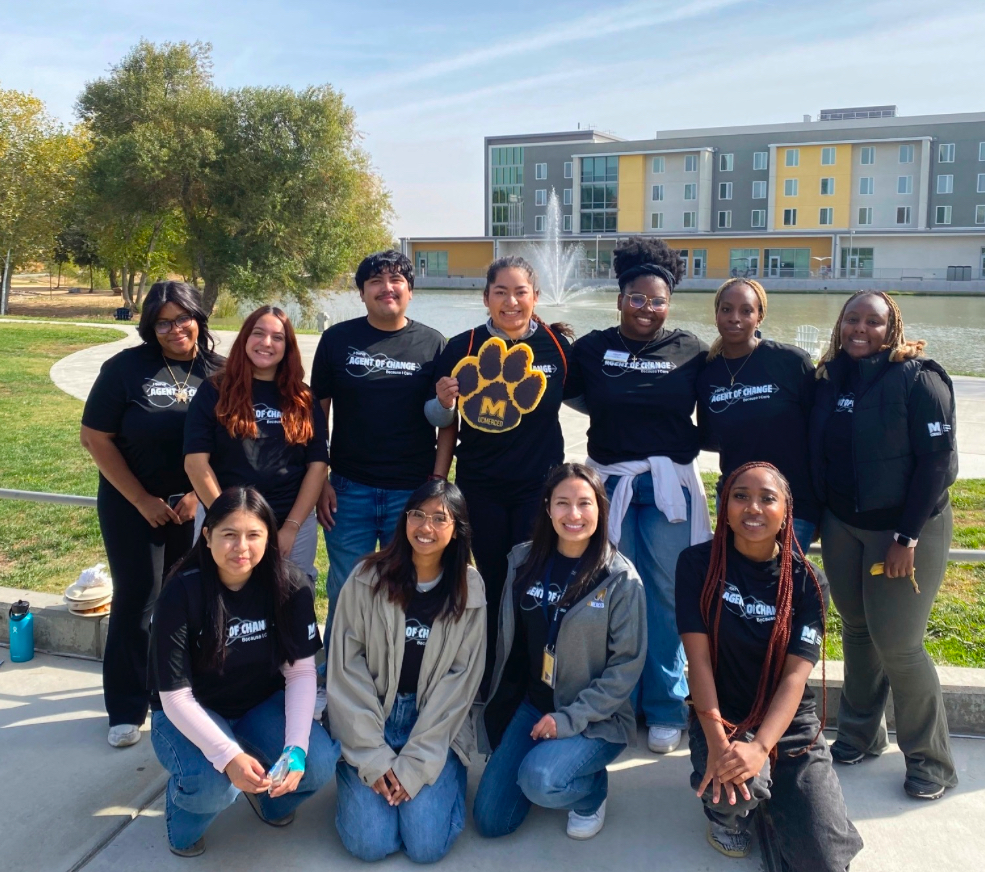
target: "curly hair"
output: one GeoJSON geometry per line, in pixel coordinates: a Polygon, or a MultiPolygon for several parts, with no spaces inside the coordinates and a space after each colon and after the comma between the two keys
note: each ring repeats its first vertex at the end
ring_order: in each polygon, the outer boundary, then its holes
{"type": "MultiPolygon", "coordinates": [[[[724,282],[715,294],[713,305],[714,312],[717,314],[722,296],[728,289],[742,285],[746,285],[752,289],[758,299],[760,318],[760,323],[765,319],[767,311],[767,293],[761,284],[755,280],[743,277],[733,277],[724,282]]],[[[722,337],[718,336],[712,343],[707,358],[710,362],[721,353],[723,345],[722,337]]]]}
{"type": "Polygon", "coordinates": [[[613,264],[619,284],[620,291],[624,291],[627,284],[645,272],[644,267],[655,266],[667,271],[672,279],[670,290],[672,293],[675,286],[679,284],[685,273],[685,264],[678,250],[670,248],[664,240],[658,238],[635,236],[618,245],[613,253],[613,264]]]}
{"type": "Polygon", "coordinates": [[[844,316],[850,305],[862,296],[874,296],[883,300],[887,305],[889,314],[888,319],[886,343],[883,349],[891,349],[890,362],[899,362],[923,356],[926,340],[908,341],[905,337],[902,314],[896,302],[887,294],[881,291],[861,290],[856,292],[846,301],[841,310],[833,328],[828,348],[821,357],[817,369],[816,378],[825,377],[826,364],[834,359],[841,350],[841,333],[844,316]]]}

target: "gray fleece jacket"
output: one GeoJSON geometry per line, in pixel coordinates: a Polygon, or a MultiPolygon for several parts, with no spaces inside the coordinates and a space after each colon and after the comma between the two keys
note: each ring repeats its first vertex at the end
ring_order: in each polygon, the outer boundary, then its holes
{"type": "MultiPolygon", "coordinates": [[[[558,739],[581,734],[619,744],[636,744],[636,720],[628,699],[642,672],[647,646],[644,586],[634,566],[614,549],[610,549],[604,576],[587,595],[570,608],[562,620],[556,646],[557,680],[554,690],[555,710],[552,715],[557,725],[558,739]]],[[[526,676],[503,675],[515,638],[517,599],[515,579],[530,550],[530,542],[513,547],[508,560],[508,571],[501,601],[496,660],[489,695],[478,722],[479,751],[489,753],[496,748],[507,724],[525,695],[526,676]]]]}

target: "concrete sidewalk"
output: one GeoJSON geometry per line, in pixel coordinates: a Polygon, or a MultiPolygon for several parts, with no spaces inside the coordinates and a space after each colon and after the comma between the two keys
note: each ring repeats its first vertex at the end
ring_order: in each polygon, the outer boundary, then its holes
{"type": "MultiPolygon", "coordinates": [[[[334,782],[300,809],[296,823],[282,831],[262,825],[242,797],[218,818],[206,835],[207,852],[196,860],[181,860],[168,853],[163,815],[164,774],[155,759],[148,734],[133,748],[115,750],[106,745],[98,663],[40,655],[28,664],[11,664],[5,648],[0,654],[7,661],[0,669],[0,748],[4,777],[0,800],[0,819],[3,823],[3,868],[23,872],[184,870],[274,869],[278,872],[368,869],[343,850],[334,826],[336,794],[334,782]]],[[[688,787],[689,761],[685,750],[663,757],[649,754],[643,745],[621,757],[611,768],[607,823],[599,837],[579,844],[564,836],[564,813],[535,809],[516,835],[495,841],[480,840],[470,821],[443,867],[473,870],[543,870],[560,867],[575,872],[613,869],[721,872],[763,869],[758,851],[745,861],[730,860],[715,853],[705,842],[705,823],[699,804],[688,787]]],[[[985,829],[981,824],[985,798],[985,740],[956,739],[953,743],[962,784],[937,803],[918,803],[902,793],[903,761],[895,747],[884,756],[853,767],[838,767],[851,816],[867,844],[852,866],[853,872],[898,872],[973,868],[985,852],[985,829]]],[[[479,760],[470,769],[468,808],[483,768],[479,760]]],[[[385,861],[385,869],[417,869],[401,855],[385,861]]]]}

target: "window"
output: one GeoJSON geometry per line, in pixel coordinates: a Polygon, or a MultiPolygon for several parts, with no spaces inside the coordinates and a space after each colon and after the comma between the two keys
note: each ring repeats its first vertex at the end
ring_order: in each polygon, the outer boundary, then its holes
{"type": "Polygon", "coordinates": [[[547,193],[546,189],[535,189],[535,206],[547,206],[547,193]]]}
{"type": "Polygon", "coordinates": [[[833,208],[829,207],[825,208],[821,208],[819,214],[819,225],[833,225],[833,208]]]}
{"type": "Polygon", "coordinates": [[[873,278],[874,248],[864,248],[843,246],[841,252],[841,276],[869,278],[873,278]]]}
{"type": "Polygon", "coordinates": [[[683,212],[683,225],[684,229],[696,229],[696,212],[692,211],[683,212]]]}
{"type": "Polygon", "coordinates": [[[912,176],[898,176],[898,186],[897,190],[898,194],[912,194],[913,189],[912,184],[913,179],[912,176]]]}
{"type": "Polygon", "coordinates": [[[651,229],[656,230],[664,229],[664,213],[660,212],[651,213],[651,229]]]}
{"type": "Polygon", "coordinates": [[[826,166],[829,165],[834,165],[836,161],[836,147],[823,147],[821,153],[821,164],[826,166]]]}
{"type": "Polygon", "coordinates": [[[664,198],[664,187],[661,183],[661,185],[652,185],[652,201],[662,201],[664,198]]]}
{"type": "Polygon", "coordinates": [[[874,177],[860,177],[859,182],[859,195],[872,195],[874,192],[874,177]]]}
{"type": "Polygon", "coordinates": [[[747,277],[756,276],[759,270],[759,263],[760,251],[756,248],[750,249],[731,249],[730,254],[729,265],[730,275],[747,277]]]}
{"type": "Polygon", "coordinates": [[[420,252],[418,256],[419,260],[423,260],[426,274],[430,276],[447,277],[448,273],[448,252],[444,250],[434,251],[420,252]]]}
{"type": "Polygon", "coordinates": [[[573,176],[573,161],[565,161],[563,165],[563,177],[566,179],[571,179],[573,176]]]}
{"type": "Polygon", "coordinates": [[[766,225],[766,210],[757,209],[751,211],[751,227],[756,228],[764,228],[766,225]]]}
{"type": "Polygon", "coordinates": [[[563,226],[562,228],[564,232],[571,232],[572,228],[572,215],[564,215],[562,222],[563,226]]]}
{"type": "Polygon", "coordinates": [[[896,214],[896,225],[909,225],[911,222],[911,207],[907,206],[897,207],[896,214]]]}
{"type": "Polygon", "coordinates": [[[789,197],[794,197],[798,196],[798,190],[799,186],[798,179],[786,179],[784,182],[784,196],[789,197]]]}
{"type": "Polygon", "coordinates": [[[718,228],[730,228],[732,225],[732,210],[718,211],[718,228]]]}
{"type": "Polygon", "coordinates": [[[977,193],[985,193],[985,173],[979,173],[977,176],[977,193]]]}
{"type": "Polygon", "coordinates": [[[723,182],[719,184],[719,200],[731,200],[732,196],[733,182],[723,182]]]}
{"type": "Polygon", "coordinates": [[[979,154],[978,161],[985,161],[985,142],[980,142],[979,147],[979,154]]]}
{"type": "Polygon", "coordinates": [[[535,232],[544,232],[545,228],[545,215],[536,215],[534,221],[535,219],[535,232]]]}
{"type": "Polygon", "coordinates": [[[939,163],[950,163],[955,161],[955,143],[939,143],[939,163]]]}
{"type": "Polygon", "coordinates": [[[653,157],[652,164],[652,172],[655,174],[661,174],[665,172],[665,158],[662,156],[653,157]]]}
{"type": "Polygon", "coordinates": [[[858,224],[861,226],[872,224],[873,211],[872,207],[860,207],[858,211],[858,224]]]}
{"type": "Polygon", "coordinates": [[[865,146],[860,149],[860,163],[863,165],[874,165],[875,161],[875,146],[865,146]]]}
{"type": "Polygon", "coordinates": [[[684,185],[684,200],[696,200],[697,196],[697,183],[688,183],[684,185]]]}
{"type": "Polygon", "coordinates": [[[827,177],[825,178],[821,178],[820,183],[820,194],[823,196],[833,195],[835,192],[835,179],[832,177],[827,177]]]}
{"type": "Polygon", "coordinates": [[[939,175],[937,178],[937,194],[949,194],[953,193],[953,175],[949,174],[944,175],[939,175]]]}
{"type": "Polygon", "coordinates": [[[497,147],[491,149],[491,167],[492,233],[493,237],[522,236],[524,232],[523,219],[523,191],[524,149],[520,147],[497,147]]]}
{"type": "Polygon", "coordinates": [[[799,167],[799,149],[793,148],[785,150],[785,165],[788,167],[799,167]]]}
{"type": "Polygon", "coordinates": [[[766,268],[764,274],[774,277],[806,278],[810,276],[811,253],[810,248],[798,249],[765,249],[764,254],[766,268]]]}
{"type": "Polygon", "coordinates": [[[975,213],[975,223],[978,225],[985,225],[985,205],[977,205],[975,213]]]}
{"type": "Polygon", "coordinates": [[[936,223],[940,225],[951,225],[951,213],[952,207],[948,205],[946,206],[938,206],[936,209],[936,223]]]}
{"type": "Polygon", "coordinates": [[[752,199],[765,199],[767,196],[767,181],[753,181],[752,186],[752,199]]]}
{"type": "Polygon", "coordinates": [[[903,164],[908,163],[914,163],[914,146],[911,144],[905,144],[899,146],[899,163],[903,164]]]}
{"type": "Polygon", "coordinates": [[[615,156],[582,158],[580,171],[581,181],[580,203],[581,215],[579,228],[581,232],[615,232],[617,227],[618,193],[618,158],[615,156]]]}
{"type": "Polygon", "coordinates": [[[764,170],[768,169],[768,152],[754,152],[753,157],[753,170],[764,170]]]}
{"type": "Polygon", "coordinates": [[[783,226],[796,226],[797,222],[797,209],[793,208],[791,209],[783,209],[783,226]]]}
{"type": "Polygon", "coordinates": [[[535,163],[535,180],[547,180],[547,163],[535,163]]]}
{"type": "Polygon", "coordinates": [[[707,253],[707,249],[695,249],[693,252],[693,277],[703,277],[706,275],[707,253]]]}
{"type": "Polygon", "coordinates": [[[729,172],[733,171],[734,163],[734,153],[720,154],[720,171],[725,172],[729,172]]]}
{"type": "Polygon", "coordinates": [[[572,205],[572,200],[573,194],[571,188],[565,188],[563,191],[563,205],[568,206],[572,205]]]}
{"type": "Polygon", "coordinates": [[[697,155],[685,155],[685,172],[697,172],[698,166],[698,160],[697,155]]]}

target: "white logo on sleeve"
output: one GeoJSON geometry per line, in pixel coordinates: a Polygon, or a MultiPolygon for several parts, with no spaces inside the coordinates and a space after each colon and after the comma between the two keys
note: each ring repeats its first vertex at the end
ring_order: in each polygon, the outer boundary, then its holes
{"type": "Polygon", "coordinates": [[[801,633],[800,640],[807,643],[815,646],[819,646],[821,642],[821,633],[815,628],[808,626],[804,626],[801,633]]]}
{"type": "Polygon", "coordinates": [[[927,425],[930,438],[931,437],[941,436],[951,431],[951,426],[948,424],[940,422],[928,422],[927,425]]]}
{"type": "Polygon", "coordinates": [[[311,640],[315,639],[317,631],[317,623],[312,623],[308,625],[308,639],[311,640]]]}

